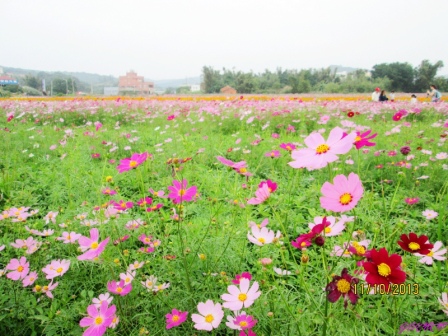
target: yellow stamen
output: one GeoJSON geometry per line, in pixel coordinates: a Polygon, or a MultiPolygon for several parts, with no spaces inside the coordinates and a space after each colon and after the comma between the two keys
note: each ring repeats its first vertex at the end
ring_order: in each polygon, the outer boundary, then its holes
{"type": "Polygon", "coordinates": [[[346,280],[345,279],[341,279],[337,281],[337,287],[338,291],[344,294],[348,293],[350,291],[351,287],[350,283],[346,280]]]}
{"type": "Polygon", "coordinates": [[[103,321],[104,320],[100,317],[96,317],[98,318],[95,318],[95,324],[97,325],[101,325],[103,321]]]}
{"type": "Polygon", "coordinates": [[[241,293],[240,295],[239,293],[238,300],[239,300],[243,302],[247,299],[247,295],[243,293],[241,293]]]}
{"type": "Polygon", "coordinates": [[[391,274],[391,270],[389,266],[387,264],[383,263],[382,263],[376,267],[378,267],[378,272],[380,276],[386,277],[390,275],[391,274]]]}
{"type": "Polygon", "coordinates": [[[93,242],[92,244],[91,242],[91,249],[95,249],[98,248],[99,244],[97,242],[93,242]]]}
{"type": "Polygon", "coordinates": [[[137,166],[137,162],[133,160],[132,159],[129,163],[129,165],[132,169],[133,168],[137,166]]]}
{"type": "Polygon", "coordinates": [[[319,145],[316,149],[316,154],[323,154],[327,152],[331,148],[326,144],[323,144],[319,145]]]}
{"type": "Polygon", "coordinates": [[[410,242],[408,246],[411,250],[415,251],[420,249],[420,245],[418,243],[412,242],[411,243],[410,242]]]}
{"type": "Polygon", "coordinates": [[[177,315],[173,315],[172,317],[172,321],[175,322],[177,322],[179,320],[179,316],[177,315]]]}
{"type": "Polygon", "coordinates": [[[261,244],[265,244],[265,239],[263,238],[258,238],[258,240],[261,244]]]}
{"type": "Polygon", "coordinates": [[[209,314],[206,316],[205,315],[205,320],[207,323],[211,323],[214,319],[213,315],[209,314]]]}
{"type": "Polygon", "coordinates": [[[342,205],[346,205],[350,203],[351,202],[353,198],[351,194],[347,193],[344,193],[344,194],[340,196],[340,202],[342,205]]]}

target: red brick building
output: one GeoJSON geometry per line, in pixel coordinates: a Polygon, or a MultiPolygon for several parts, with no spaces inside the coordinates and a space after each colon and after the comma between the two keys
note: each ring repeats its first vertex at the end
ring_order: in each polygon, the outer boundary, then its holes
{"type": "Polygon", "coordinates": [[[133,71],[129,71],[131,72],[127,72],[125,76],[119,76],[119,94],[127,94],[146,95],[154,93],[154,83],[150,82],[145,82],[143,76],[139,76],[133,71]]]}
{"type": "Polygon", "coordinates": [[[220,92],[223,94],[237,94],[237,91],[233,88],[229,86],[224,86],[226,87],[221,88],[220,92]]]}

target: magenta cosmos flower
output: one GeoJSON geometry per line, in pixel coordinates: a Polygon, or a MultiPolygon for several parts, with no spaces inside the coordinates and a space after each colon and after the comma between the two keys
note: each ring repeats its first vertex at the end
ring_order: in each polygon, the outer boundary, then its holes
{"type": "Polygon", "coordinates": [[[120,282],[115,281],[111,281],[107,283],[107,287],[108,291],[114,294],[121,295],[119,296],[124,296],[128,294],[132,289],[132,284],[130,283],[126,285],[124,280],[120,280],[120,282]]]}
{"type": "Polygon", "coordinates": [[[280,151],[276,150],[272,150],[272,151],[265,153],[265,157],[277,158],[280,157],[280,151]]]}
{"type": "Polygon", "coordinates": [[[292,151],[292,158],[295,160],[289,163],[289,165],[294,168],[308,168],[309,170],[322,168],[327,166],[328,164],[337,160],[339,154],[346,154],[351,149],[356,137],[356,133],[351,133],[344,137],[344,133],[342,129],[337,127],[331,131],[327,140],[324,139],[320,133],[313,133],[307,137],[304,141],[307,146],[307,148],[292,151]]]}
{"type": "Polygon", "coordinates": [[[196,196],[197,192],[197,187],[195,186],[191,186],[193,187],[187,189],[187,180],[183,179],[182,182],[181,182],[174,180],[173,183],[174,186],[170,186],[166,187],[172,192],[167,196],[176,204],[180,203],[184,201],[191,201],[196,196]]]}
{"type": "Polygon", "coordinates": [[[321,189],[323,197],[320,197],[320,201],[322,208],[330,211],[341,212],[345,212],[354,208],[362,196],[363,194],[363,187],[358,175],[351,173],[348,177],[341,175],[337,175],[334,179],[334,184],[327,182],[325,182],[321,189]]]}
{"type": "Polygon", "coordinates": [[[12,271],[7,274],[7,278],[16,281],[20,279],[24,279],[28,274],[29,270],[29,262],[27,262],[26,257],[21,257],[20,260],[16,259],[11,259],[7,266],[6,265],[6,270],[12,271]]]}
{"type": "Polygon", "coordinates": [[[356,132],[356,137],[354,143],[356,147],[356,149],[359,149],[365,146],[374,146],[377,144],[369,141],[377,136],[377,133],[376,133],[372,135],[369,134],[373,131],[369,130],[365,132],[364,133],[356,132]]]}
{"type": "Polygon", "coordinates": [[[270,180],[266,180],[261,182],[258,187],[261,188],[266,184],[268,187],[269,192],[271,193],[275,192],[278,186],[277,183],[274,182],[270,180]]]}
{"type": "Polygon", "coordinates": [[[290,152],[296,149],[296,146],[294,144],[290,143],[283,143],[280,145],[280,149],[281,148],[290,152]]]}
{"type": "Polygon", "coordinates": [[[89,305],[87,309],[89,316],[82,319],[79,324],[82,328],[89,327],[84,332],[83,336],[100,336],[104,334],[112,322],[114,318],[116,308],[115,304],[108,308],[108,304],[105,300],[98,309],[93,305],[89,305]]]}
{"type": "Polygon", "coordinates": [[[217,303],[216,304],[211,300],[207,300],[205,303],[201,302],[197,306],[199,314],[192,314],[192,319],[195,324],[194,327],[198,330],[202,330],[211,331],[219,326],[224,316],[224,312],[222,309],[221,304],[217,303]]]}
{"type": "Polygon", "coordinates": [[[120,164],[117,167],[118,172],[121,173],[128,171],[137,167],[147,160],[148,156],[148,152],[144,152],[146,153],[140,154],[136,153],[132,154],[131,158],[125,158],[127,159],[120,160],[120,164]]]}
{"type": "Polygon", "coordinates": [[[166,329],[170,329],[178,326],[184,322],[185,322],[188,315],[188,312],[183,312],[176,310],[178,309],[173,309],[172,312],[165,315],[166,319],[166,329]]]}
{"type": "Polygon", "coordinates": [[[98,257],[104,250],[110,238],[109,237],[100,243],[98,242],[99,236],[99,230],[95,228],[90,230],[90,238],[82,236],[78,240],[81,249],[84,253],[76,258],[79,260],[91,260],[98,257]]]}
{"type": "MultiPolygon", "coordinates": [[[[326,223],[325,227],[323,231],[325,232],[325,236],[333,236],[340,235],[345,228],[345,222],[341,220],[341,221],[336,222],[336,221],[335,217],[331,216],[327,216],[329,217],[325,217],[326,221],[326,223]]],[[[314,227],[323,223],[324,217],[318,216],[314,218],[314,223],[309,223],[309,227],[311,231],[314,227]]]]}
{"type": "Polygon", "coordinates": [[[224,294],[220,297],[225,301],[223,307],[229,309],[233,311],[238,311],[243,308],[247,308],[251,306],[257,298],[262,294],[258,291],[259,287],[258,282],[255,281],[250,288],[250,280],[244,278],[240,279],[240,280],[239,289],[237,286],[233,285],[228,286],[228,292],[231,294],[224,294]]]}

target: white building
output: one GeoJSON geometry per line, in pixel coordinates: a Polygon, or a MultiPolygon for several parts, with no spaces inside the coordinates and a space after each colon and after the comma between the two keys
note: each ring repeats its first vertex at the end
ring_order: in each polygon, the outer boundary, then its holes
{"type": "Polygon", "coordinates": [[[190,91],[193,92],[197,92],[201,91],[200,85],[198,84],[192,84],[194,85],[190,85],[190,91]]]}

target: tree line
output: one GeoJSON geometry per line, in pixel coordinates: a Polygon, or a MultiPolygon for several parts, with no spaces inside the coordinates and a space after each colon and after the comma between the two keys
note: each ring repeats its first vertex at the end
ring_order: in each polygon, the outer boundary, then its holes
{"type": "Polygon", "coordinates": [[[285,70],[278,68],[274,71],[266,70],[262,73],[256,74],[252,72],[246,72],[231,70],[224,68],[220,71],[205,65],[202,70],[202,91],[206,93],[219,93],[221,88],[228,85],[234,88],[239,93],[288,94],[316,92],[329,93],[362,93],[371,92],[377,87],[390,91],[413,93],[426,92],[431,84],[435,84],[442,91],[448,91],[448,79],[443,77],[437,77],[437,71],[443,67],[443,62],[439,61],[434,64],[427,60],[423,60],[415,69],[411,64],[398,62],[377,64],[373,66],[372,71],[363,70],[359,69],[342,76],[337,73],[337,68],[333,69],[329,68],[296,70],[285,70]]]}

